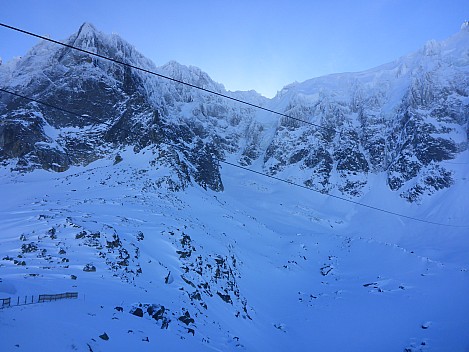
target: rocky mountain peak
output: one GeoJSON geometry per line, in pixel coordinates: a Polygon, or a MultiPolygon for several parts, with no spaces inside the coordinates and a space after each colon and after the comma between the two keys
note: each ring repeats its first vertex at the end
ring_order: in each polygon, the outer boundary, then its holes
{"type": "Polygon", "coordinates": [[[218,92],[224,91],[224,85],[214,82],[207,73],[203,71],[199,68],[194,66],[188,66],[181,64],[173,60],[162,66],[161,66],[160,70],[169,77],[203,88],[217,91],[218,92]]]}
{"type": "Polygon", "coordinates": [[[421,50],[390,63],[364,72],[330,75],[287,86],[272,100],[260,97],[256,92],[228,92],[197,67],[182,65],[173,61],[158,68],[117,35],[105,35],[90,24],[85,22],[67,42],[86,50],[156,72],[179,81],[253,102],[297,119],[282,118],[196,89],[180,83],[154,76],[74,50],[42,42],[14,66],[0,65],[0,76],[5,77],[4,86],[77,114],[72,114],[2,94],[0,109],[2,124],[0,128],[0,159],[15,163],[17,169],[30,170],[39,167],[58,171],[115,154],[117,150],[131,146],[138,152],[150,148],[156,156],[152,165],[167,165],[172,174],[159,183],[177,190],[193,182],[218,191],[223,188],[218,160],[228,158],[244,165],[256,165],[259,171],[286,178],[319,191],[359,198],[369,191],[369,181],[375,174],[384,174],[388,187],[410,201],[416,201],[454,184],[453,172],[444,162],[467,150],[469,103],[469,76],[468,37],[465,29],[444,42],[430,41],[421,50]],[[315,125],[302,124],[298,119],[310,122],[315,125]]]}
{"type": "Polygon", "coordinates": [[[80,27],[77,33],[77,37],[95,36],[98,32],[99,33],[95,26],[92,23],[88,22],[84,22],[80,27]]]}

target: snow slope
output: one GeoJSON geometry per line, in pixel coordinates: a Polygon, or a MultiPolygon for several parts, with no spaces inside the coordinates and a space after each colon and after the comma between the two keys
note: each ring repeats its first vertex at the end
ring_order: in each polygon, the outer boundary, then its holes
{"type": "MultiPolygon", "coordinates": [[[[147,168],[153,152],[149,147],[136,155],[130,150],[122,153],[123,161],[116,164],[109,158],[59,174],[39,170],[25,174],[2,171],[0,189],[6,200],[0,205],[1,222],[0,298],[29,296],[44,293],[79,292],[78,299],[0,309],[0,350],[5,351],[100,351],[209,350],[284,351],[290,350],[354,351],[361,350],[464,351],[468,348],[469,304],[466,298],[469,287],[468,259],[457,251],[467,252],[467,228],[444,228],[365,210],[316,193],[294,188],[249,172],[224,166],[225,192],[218,193],[195,187],[176,193],[155,186],[154,179],[168,170],[147,168]],[[435,239],[446,235],[452,242],[436,249],[435,239]],[[140,304],[143,309],[143,318],[131,314],[140,304]],[[86,263],[94,265],[96,272],[83,272],[86,263]],[[150,306],[161,315],[151,318],[147,311],[150,306]],[[25,265],[15,265],[14,260],[25,261],[25,265]],[[99,338],[105,332],[110,340],[99,338]],[[127,258],[125,266],[117,264],[127,258]]],[[[455,224],[464,224],[465,213],[448,211],[431,216],[433,221],[446,221],[449,214],[455,224]]],[[[420,216],[429,210],[409,209],[407,214],[420,216]]],[[[452,209],[458,209],[467,201],[463,198],[452,209]]],[[[389,203],[391,209],[402,203],[389,203]]]]}

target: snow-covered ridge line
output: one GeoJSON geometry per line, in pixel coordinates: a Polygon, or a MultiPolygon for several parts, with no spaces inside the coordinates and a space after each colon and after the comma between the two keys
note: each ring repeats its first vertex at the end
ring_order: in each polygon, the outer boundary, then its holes
{"type": "MultiPolygon", "coordinates": [[[[13,71],[3,70],[7,85],[33,96],[41,96],[58,104],[66,101],[71,111],[92,105],[92,110],[84,113],[98,116],[113,127],[101,126],[87,145],[78,143],[77,135],[63,132],[52,138],[45,133],[43,125],[59,129],[84,126],[86,121],[50,110],[43,114],[43,107],[29,113],[33,128],[26,132],[24,122],[14,127],[16,119],[8,118],[9,126],[2,158],[20,157],[19,169],[31,169],[38,167],[61,170],[78,163],[86,163],[102,156],[117,145],[138,143],[137,148],[165,141],[197,151],[170,162],[185,169],[173,182],[181,188],[194,181],[212,189],[223,190],[218,168],[210,159],[211,154],[285,178],[323,192],[354,198],[361,197],[369,191],[370,174],[385,172],[387,186],[408,201],[419,202],[436,191],[450,187],[458,176],[444,162],[467,150],[467,81],[461,73],[468,73],[467,46],[467,31],[462,31],[444,42],[430,42],[421,50],[391,63],[364,72],[332,75],[285,87],[273,100],[262,99],[254,92],[228,93],[234,99],[253,97],[266,111],[259,111],[253,106],[243,106],[218,96],[140,72],[47,43],[41,43],[22,59],[13,71]],[[10,139],[24,134],[27,145],[18,149],[10,139]],[[284,116],[279,122],[270,112],[277,111],[284,116]],[[143,137],[129,136],[129,129],[143,137]],[[334,136],[332,131],[343,131],[334,136]]],[[[118,36],[103,34],[86,22],[67,42],[92,52],[117,59],[130,65],[162,72],[169,77],[225,95],[226,90],[198,68],[182,66],[175,62],[157,68],[118,36]]],[[[26,103],[4,97],[8,114],[15,113],[15,105],[21,106],[26,103]]],[[[88,133],[80,133],[80,139],[88,133]]]]}

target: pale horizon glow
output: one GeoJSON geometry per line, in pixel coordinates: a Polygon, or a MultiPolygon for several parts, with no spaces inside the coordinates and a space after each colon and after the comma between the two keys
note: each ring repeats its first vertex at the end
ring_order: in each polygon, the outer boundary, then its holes
{"type": "MultiPolygon", "coordinates": [[[[293,1],[288,3],[277,1],[221,1],[209,0],[194,2],[176,0],[169,2],[144,0],[137,2],[104,0],[100,1],[84,0],[79,2],[51,0],[44,2],[29,0],[18,0],[0,5],[0,22],[56,39],[63,40],[77,31],[83,22],[90,22],[103,33],[117,33],[158,66],[173,60],[185,65],[197,66],[229,90],[255,90],[267,97],[272,97],[287,84],[333,73],[363,71],[391,61],[419,49],[429,40],[442,40],[458,32],[461,25],[469,16],[467,0],[454,0],[447,2],[436,0],[375,0],[293,1]]],[[[0,27],[0,56],[4,62],[25,54],[38,40],[0,27]]]]}

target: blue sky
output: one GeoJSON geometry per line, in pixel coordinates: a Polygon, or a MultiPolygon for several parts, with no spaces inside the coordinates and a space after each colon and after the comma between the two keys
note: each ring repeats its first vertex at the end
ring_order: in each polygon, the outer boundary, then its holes
{"type": "MultiPolygon", "coordinates": [[[[44,1],[17,0],[0,2],[0,22],[15,26],[56,39],[64,39],[76,31],[83,22],[90,22],[103,32],[119,34],[159,66],[173,59],[183,64],[197,66],[230,90],[256,90],[262,94],[271,97],[284,86],[295,81],[299,82],[325,74],[365,70],[393,60],[418,49],[429,39],[442,40],[457,32],[463,21],[469,18],[469,4],[467,0],[296,0],[285,1],[243,0],[152,0],[129,1],[89,0],[48,0],[44,1]]],[[[38,40],[0,27],[0,56],[5,61],[24,54],[38,40]]]]}

